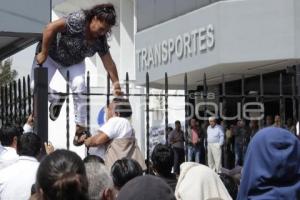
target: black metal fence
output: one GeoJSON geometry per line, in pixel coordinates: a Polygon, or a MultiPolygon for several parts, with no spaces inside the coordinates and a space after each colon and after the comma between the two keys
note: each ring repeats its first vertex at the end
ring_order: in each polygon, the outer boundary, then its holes
{"type": "Polygon", "coordinates": [[[13,124],[20,126],[22,126],[25,122],[25,121],[28,116],[32,111],[32,102],[30,86],[30,78],[31,77],[27,76],[12,82],[7,85],[3,86],[1,86],[0,93],[0,126],[6,125],[13,124]]]}
{"type": "MultiPolygon", "coordinates": [[[[219,93],[214,95],[216,99],[223,104],[222,109],[218,111],[215,115],[219,116],[228,112],[228,103],[233,101],[240,104],[241,108],[250,99],[255,102],[261,102],[263,105],[268,99],[279,100],[279,111],[283,123],[285,122],[286,106],[285,102],[288,98],[292,105],[292,116],[295,123],[299,116],[299,96],[297,91],[298,87],[296,86],[295,75],[287,75],[290,82],[291,89],[291,93],[287,94],[284,90],[283,75],[281,72],[278,78],[278,94],[268,94],[264,92],[264,74],[259,74],[259,91],[254,94],[245,93],[245,76],[241,74],[240,89],[240,94],[229,94],[226,90],[226,83],[225,75],[223,75],[219,93]]],[[[194,116],[198,111],[192,111],[189,106],[191,99],[200,96],[204,105],[204,118],[210,115],[206,112],[208,109],[204,103],[211,101],[208,98],[209,92],[207,84],[206,75],[203,74],[202,92],[188,90],[188,84],[187,74],[185,74],[183,82],[184,94],[169,94],[168,76],[165,72],[165,77],[164,94],[150,94],[151,85],[149,81],[149,74],[146,72],[145,81],[145,93],[131,93],[129,86],[129,76],[127,72],[125,84],[125,97],[145,97],[145,105],[146,125],[145,130],[146,138],[146,157],[149,161],[150,154],[149,145],[150,130],[149,113],[149,108],[150,96],[164,97],[165,129],[166,134],[169,122],[168,115],[168,97],[184,97],[185,105],[185,134],[187,134],[188,122],[191,116],[194,116]]],[[[30,79],[28,75],[27,78],[20,79],[0,88],[0,109],[1,113],[0,120],[0,126],[8,123],[22,125],[29,114],[33,112],[32,106],[32,96],[30,88],[30,79]]],[[[47,69],[43,68],[37,68],[35,72],[34,108],[34,117],[38,116],[36,119],[36,132],[41,136],[44,141],[48,141],[48,131],[47,94],[48,94],[47,69]]],[[[87,93],[81,94],[86,96],[88,114],[87,119],[88,129],[90,126],[90,96],[106,96],[106,103],[109,103],[110,96],[114,95],[110,92],[110,80],[107,76],[107,89],[106,93],[90,93],[90,76],[87,72],[87,93]]],[[[69,103],[69,95],[77,93],[70,92],[70,85],[66,83],[66,124],[67,150],[70,146],[70,125],[69,118],[70,114],[69,103]]],[[[260,121],[260,126],[263,126],[263,117],[260,121]]],[[[69,74],[66,78],[69,79],[69,74]]]]}

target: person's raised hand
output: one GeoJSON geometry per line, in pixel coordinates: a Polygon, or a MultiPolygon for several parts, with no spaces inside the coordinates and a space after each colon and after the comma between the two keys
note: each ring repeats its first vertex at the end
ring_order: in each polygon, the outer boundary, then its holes
{"type": "Polygon", "coordinates": [[[54,152],[54,147],[51,142],[45,142],[44,144],[45,150],[47,155],[52,154],[50,153],[54,152]]]}
{"type": "Polygon", "coordinates": [[[122,97],[124,94],[121,90],[120,88],[116,88],[118,89],[114,89],[113,92],[114,96],[118,97],[122,97]]]}
{"type": "Polygon", "coordinates": [[[113,89],[114,87],[113,93],[115,97],[122,97],[124,94],[121,89],[120,84],[118,81],[113,83],[113,89]]]}
{"type": "Polygon", "coordinates": [[[33,114],[30,114],[27,119],[26,123],[32,127],[33,127],[34,123],[34,121],[33,114]]]}
{"type": "Polygon", "coordinates": [[[47,59],[47,55],[45,53],[41,52],[36,55],[36,60],[38,65],[42,65],[46,60],[47,59]]]}

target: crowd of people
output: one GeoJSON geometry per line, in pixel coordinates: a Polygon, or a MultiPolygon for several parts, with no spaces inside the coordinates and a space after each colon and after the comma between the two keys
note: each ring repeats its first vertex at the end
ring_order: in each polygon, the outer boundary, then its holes
{"type": "Polygon", "coordinates": [[[300,138],[296,125],[291,118],[287,119],[286,124],[282,124],[280,115],[270,116],[272,115],[267,115],[264,124],[260,124],[260,122],[256,120],[250,120],[248,123],[244,120],[237,120],[224,123],[224,121],[220,121],[214,117],[209,117],[207,121],[200,121],[195,118],[190,119],[189,122],[186,135],[182,129],[180,121],[175,121],[174,131],[172,127],[168,128],[168,138],[167,143],[174,149],[174,165],[175,173],[178,173],[179,165],[185,160],[186,160],[208,165],[219,174],[225,168],[230,169],[243,166],[244,160],[248,145],[254,136],[260,129],[268,127],[275,127],[287,130],[297,137],[300,138]]]}
{"type": "MultiPolygon", "coordinates": [[[[218,124],[216,118],[212,116],[205,122],[201,124],[195,118],[191,119],[186,134],[182,131],[180,121],[176,121],[174,130],[169,129],[167,144],[157,144],[151,154],[151,161],[147,161],[147,166],[144,157],[137,143],[134,130],[129,119],[133,113],[128,99],[122,97],[116,66],[111,57],[107,40],[112,28],[116,23],[116,14],[113,4],[98,4],[90,9],[73,12],[67,16],[50,23],[44,30],[43,37],[34,60],[33,69],[42,64],[49,70],[49,83],[57,70],[67,79],[67,71],[71,72],[69,82],[74,95],[74,103],[76,132],[72,143],[77,146],[84,145],[88,147],[101,148],[105,147],[105,153],[103,157],[95,155],[88,155],[83,159],[70,150],[56,149],[48,142],[43,144],[38,134],[34,133],[32,128],[34,119],[30,116],[23,128],[7,125],[2,126],[0,130],[0,199],[7,200],[161,200],[198,200],[221,199],[225,200],[238,199],[300,199],[300,142],[296,135],[296,127],[291,120],[287,120],[287,125],[282,125],[280,116],[275,116],[273,122],[271,117],[267,115],[265,127],[259,126],[258,121],[251,121],[248,127],[245,121],[240,120],[230,125],[222,123],[218,124]],[[91,135],[86,132],[86,117],[87,113],[81,93],[86,91],[84,74],[85,68],[84,59],[95,54],[99,54],[100,58],[114,85],[114,94],[119,97],[112,99],[107,109],[107,122],[91,135]],[[228,170],[236,166],[243,166],[237,169],[228,170]]],[[[48,88],[56,94],[50,96],[50,118],[56,121],[65,97],[48,88]]]]}
{"type": "Polygon", "coordinates": [[[136,143],[133,129],[128,118],[132,115],[130,102],[124,98],[114,98],[108,107],[108,121],[92,136],[83,135],[76,140],[82,145],[91,146],[107,146],[106,155],[102,158],[95,155],[89,155],[83,159],[74,152],[62,149],[54,150],[53,146],[49,143],[42,144],[41,138],[30,130],[32,118],[30,118],[24,127],[25,131],[13,126],[3,126],[0,130],[0,199],[11,200],[19,199],[48,200],[66,199],[75,200],[138,200],[143,199],[148,200],[175,199],[179,200],[208,199],[300,199],[300,140],[285,127],[270,126],[259,130],[255,133],[239,130],[245,127],[244,121],[238,121],[236,126],[230,126],[228,130],[234,131],[233,137],[250,133],[250,138],[246,152],[242,151],[243,159],[242,175],[238,176],[222,171],[221,152],[228,139],[227,134],[222,126],[217,124],[216,118],[210,116],[205,133],[200,127],[196,119],[192,119],[185,138],[180,122],[176,121],[175,129],[169,133],[168,144],[157,144],[151,154],[151,165],[146,166],[144,157],[136,143]],[[185,142],[188,146],[188,159],[185,163],[185,142]],[[46,149],[47,155],[40,154],[42,147],[46,149]],[[201,159],[207,153],[207,163],[201,159]]]}

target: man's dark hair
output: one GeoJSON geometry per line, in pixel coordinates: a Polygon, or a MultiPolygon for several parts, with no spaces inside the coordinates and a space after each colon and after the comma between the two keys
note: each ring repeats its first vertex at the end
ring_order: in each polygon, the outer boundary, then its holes
{"type": "Polygon", "coordinates": [[[197,122],[198,122],[197,118],[194,117],[190,119],[188,124],[189,124],[190,127],[191,125],[191,121],[194,120],[197,122]]]}
{"type": "Polygon", "coordinates": [[[159,145],[156,145],[152,153],[151,158],[153,165],[154,170],[158,171],[156,172],[163,176],[168,176],[171,172],[174,162],[174,155],[173,150],[169,146],[161,144],[157,144],[159,145]]]}
{"type": "Polygon", "coordinates": [[[132,159],[128,158],[123,158],[119,160],[118,160],[112,165],[111,170],[112,177],[114,185],[119,188],[120,188],[124,185],[130,180],[138,176],[141,176],[143,173],[143,171],[139,163],[136,161],[132,159]]]}
{"type": "Polygon", "coordinates": [[[177,124],[181,125],[181,122],[178,120],[175,121],[175,126],[177,124]]]}
{"type": "Polygon", "coordinates": [[[75,153],[67,150],[57,150],[45,157],[41,162],[37,172],[36,181],[37,189],[42,189],[43,193],[42,192],[43,199],[52,200],[64,199],[63,200],[88,200],[88,184],[85,167],[83,162],[81,158],[75,153]]]}
{"type": "Polygon", "coordinates": [[[167,127],[167,131],[169,132],[173,130],[173,128],[171,127],[167,127]]]}
{"type": "Polygon", "coordinates": [[[29,132],[22,135],[18,138],[17,145],[17,151],[18,155],[22,156],[26,156],[37,157],[39,154],[42,146],[42,142],[39,136],[34,133],[30,132],[29,132]]]}
{"type": "Polygon", "coordinates": [[[175,195],[174,197],[174,192],[170,186],[162,178],[150,175],[146,175],[144,176],[140,176],[135,178],[130,181],[122,188],[118,194],[117,199],[118,200],[159,200],[176,200],[175,195]]]}
{"type": "Polygon", "coordinates": [[[114,112],[117,113],[119,113],[119,117],[123,117],[126,118],[131,117],[132,113],[132,110],[129,100],[124,98],[118,97],[112,100],[113,104],[114,102],[115,104],[114,112]]]}
{"type": "Polygon", "coordinates": [[[222,173],[220,174],[219,175],[219,176],[227,190],[230,195],[233,199],[236,199],[237,198],[238,190],[238,186],[232,177],[226,174],[222,173]]]}
{"type": "Polygon", "coordinates": [[[84,163],[94,162],[98,162],[104,164],[104,160],[100,157],[95,155],[90,155],[86,156],[83,160],[84,163]]]}
{"type": "Polygon", "coordinates": [[[21,129],[15,126],[5,126],[0,129],[0,140],[2,145],[5,146],[11,146],[13,142],[14,138],[14,137],[18,137],[17,138],[23,134],[21,133],[23,133],[21,129]]]}

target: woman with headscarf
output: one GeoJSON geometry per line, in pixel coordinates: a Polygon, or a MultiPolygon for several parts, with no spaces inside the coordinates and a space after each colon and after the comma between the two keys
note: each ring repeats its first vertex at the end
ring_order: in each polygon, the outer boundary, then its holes
{"type": "Polygon", "coordinates": [[[230,200],[232,199],[221,180],[217,174],[213,170],[206,166],[201,164],[191,162],[187,162],[182,164],[180,168],[181,172],[176,186],[175,195],[177,200],[197,200],[202,199],[200,200],[215,199],[230,200]]]}
{"type": "Polygon", "coordinates": [[[238,195],[238,199],[242,200],[249,199],[300,199],[300,142],[295,136],[285,129],[270,127],[271,128],[266,128],[259,131],[250,142],[246,156],[244,166],[242,172],[242,179],[238,195]]]}

